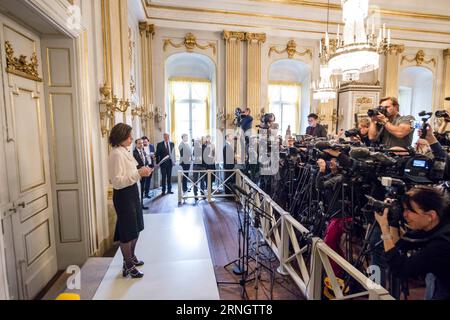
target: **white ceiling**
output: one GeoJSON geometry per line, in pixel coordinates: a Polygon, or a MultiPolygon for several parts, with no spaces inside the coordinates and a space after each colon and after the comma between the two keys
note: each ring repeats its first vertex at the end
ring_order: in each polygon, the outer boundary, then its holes
{"type": "MultiPolygon", "coordinates": [[[[264,32],[270,35],[316,39],[320,39],[327,26],[327,1],[295,0],[188,0],[131,0],[140,2],[142,6],[146,6],[146,14],[148,21],[156,26],[215,31],[228,30],[235,30],[257,32],[264,32]]],[[[378,25],[385,23],[392,31],[393,42],[414,46],[444,48],[450,47],[450,0],[435,0],[431,1],[421,0],[370,0],[370,6],[378,25]]],[[[330,0],[329,21],[329,32],[336,32],[337,24],[342,22],[342,13],[340,7],[340,0],[330,0]]]]}

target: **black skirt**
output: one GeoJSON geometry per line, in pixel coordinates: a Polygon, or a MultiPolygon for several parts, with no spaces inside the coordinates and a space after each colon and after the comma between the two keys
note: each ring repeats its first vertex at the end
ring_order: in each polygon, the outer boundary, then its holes
{"type": "Polygon", "coordinates": [[[133,185],[119,190],[113,189],[113,201],[117,216],[117,220],[114,238],[114,241],[118,241],[125,243],[138,238],[139,233],[144,229],[143,213],[139,196],[138,184],[133,185]]]}

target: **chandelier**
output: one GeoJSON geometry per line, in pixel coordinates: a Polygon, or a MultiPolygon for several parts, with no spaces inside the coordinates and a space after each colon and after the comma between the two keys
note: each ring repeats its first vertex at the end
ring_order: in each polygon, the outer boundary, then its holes
{"type": "Polygon", "coordinates": [[[387,52],[391,46],[390,39],[390,30],[386,30],[385,24],[379,30],[378,36],[375,36],[375,23],[373,17],[369,27],[368,10],[370,0],[341,0],[343,11],[343,18],[344,26],[343,35],[342,39],[339,30],[341,25],[338,25],[337,38],[333,40],[329,38],[328,31],[325,35],[324,44],[320,43],[319,56],[327,61],[330,69],[333,74],[341,74],[344,81],[358,80],[360,73],[368,72],[378,69],[379,65],[379,54],[387,52]],[[369,32],[371,26],[371,34],[369,32]]]}
{"type": "Polygon", "coordinates": [[[331,71],[326,64],[321,64],[320,69],[320,82],[313,82],[312,87],[313,85],[313,100],[320,100],[321,103],[326,103],[330,100],[336,98],[336,92],[335,88],[336,86],[331,77],[331,71]]]}

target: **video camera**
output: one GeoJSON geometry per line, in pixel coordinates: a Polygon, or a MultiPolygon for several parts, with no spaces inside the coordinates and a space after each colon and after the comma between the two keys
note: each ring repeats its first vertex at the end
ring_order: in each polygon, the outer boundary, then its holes
{"type": "Polygon", "coordinates": [[[373,109],[369,109],[367,112],[367,115],[370,117],[376,116],[380,114],[383,114],[384,116],[388,116],[387,113],[387,108],[383,106],[379,106],[373,109]]]}
{"type": "Polygon", "coordinates": [[[447,111],[445,110],[439,110],[435,112],[435,117],[438,118],[450,118],[450,117],[447,111]]]}

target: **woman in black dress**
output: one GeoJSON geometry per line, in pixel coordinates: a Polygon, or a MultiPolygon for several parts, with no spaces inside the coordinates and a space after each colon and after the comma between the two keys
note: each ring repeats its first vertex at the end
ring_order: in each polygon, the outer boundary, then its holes
{"type": "Polygon", "coordinates": [[[108,160],[109,178],[113,188],[113,201],[117,216],[117,220],[114,241],[120,241],[120,248],[124,258],[123,271],[124,278],[129,275],[133,278],[140,278],[144,275],[135,266],[142,266],[144,263],[138,260],[135,254],[135,249],[139,234],[144,228],[143,216],[137,183],[140,181],[141,177],[148,177],[154,170],[148,167],[143,167],[138,170],[136,161],[131,153],[128,149],[132,142],[131,127],[123,123],[119,123],[110,131],[109,142],[112,147],[108,160]]]}

